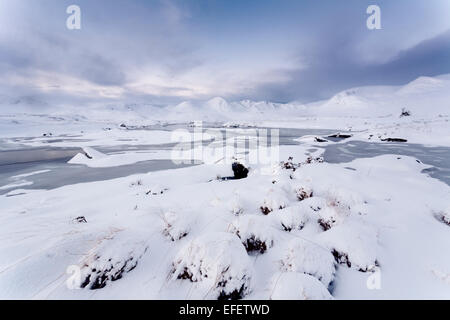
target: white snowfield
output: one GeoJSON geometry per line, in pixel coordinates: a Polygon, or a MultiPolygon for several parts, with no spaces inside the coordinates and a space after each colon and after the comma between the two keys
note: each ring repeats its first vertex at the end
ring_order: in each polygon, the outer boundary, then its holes
{"type": "MultiPolygon", "coordinates": [[[[151,172],[110,180],[68,185],[50,190],[20,189],[30,184],[25,180],[45,171],[15,175],[16,190],[0,196],[0,298],[5,299],[398,299],[450,299],[450,186],[422,172],[430,166],[410,157],[390,154],[335,164],[323,162],[319,157],[323,151],[313,136],[299,137],[300,145],[280,146],[280,164],[251,164],[248,178],[227,181],[219,177],[233,176],[229,159],[185,168],[151,172]]],[[[413,143],[450,147],[450,75],[433,78],[420,78],[403,87],[376,87],[347,90],[326,101],[308,105],[260,103],[245,101],[233,103],[217,98],[203,104],[187,103],[163,108],[136,106],[123,109],[95,108],[86,110],[83,116],[72,110],[51,112],[52,116],[2,108],[0,136],[5,144],[14,142],[29,146],[79,147],[82,151],[69,162],[94,167],[111,167],[153,159],[168,159],[167,150],[143,153],[135,151],[107,154],[95,150],[99,146],[166,144],[173,142],[170,130],[141,130],[130,127],[200,120],[226,123],[227,127],[251,127],[324,128],[351,135],[346,141],[358,140],[385,143],[382,139],[401,138],[413,143]],[[403,108],[411,114],[400,117],[403,108]]],[[[323,144],[341,143],[329,140],[323,144]]]]}

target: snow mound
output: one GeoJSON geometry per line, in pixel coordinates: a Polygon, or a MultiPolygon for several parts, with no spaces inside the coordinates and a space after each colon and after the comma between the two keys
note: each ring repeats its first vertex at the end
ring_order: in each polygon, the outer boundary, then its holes
{"type": "Polygon", "coordinates": [[[231,224],[229,230],[232,233],[236,234],[241,240],[248,253],[249,252],[258,252],[262,254],[269,248],[273,246],[274,241],[273,232],[274,230],[268,224],[268,219],[265,217],[253,215],[248,215],[246,216],[242,216],[234,220],[231,224]]]}
{"type": "Polygon", "coordinates": [[[398,93],[403,94],[407,94],[426,93],[431,91],[435,91],[443,88],[445,84],[445,81],[435,78],[429,77],[420,77],[412,81],[404,86],[400,89],[399,89],[398,93]]]}
{"type": "Polygon", "coordinates": [[[447,211],[443,212],[442,218],[445,223],[449,225],[450,225],[450,208],[448,208],[447,211]]]}
{"type": "Polygon", "coordinates": [[[70,160],[67,162],[70,164],[89,164],[92,162],[98,161],[99,160],[104,159],[108,156],[90,147],[83,147],[83,152],[76,155],[70,160]]]}
{"type": "Polygon", "coordinates": [[[446,209],[448,210],[441,211],[435,214],[436,218],[440,221],[441,221],[446,224],[450,226],[450,207],[446,209]]]}
{"type": "Polygon", "coordinates": [[[363,272],[373,271],[379,264],[377,258],[377,251],[378,245],[377,241],[378,237],[376,230],[372,227],[359,221],[350,220],[343,224],[339,225],[319,235],[322,243],[331,249],[336,261],[340,264],[346,265],[350,268],[355,268],[360,271],[363,272]]]}
{"type": "Polygon", "coordinates": [[[219,233],[211,233],[197,238],[192,241],[178,253],[176,258],[173,263],[173,274],[175,278],[180,279],[189,280],[192,282],[207,282],[211,285],[216,296],[215,298],[224,299],[240,299],[250,292],[251,269],[248,255],[238,237],[229,233],[217,232],[219,233]]]}
{"type": "Polygon", "coordinates": [[[328,249],[305,239],[298,238],[289,242],[288,248],[287,252],[281,262],[283,271],[298,272],[307,274],[313,276],[323,283],[324,286],[328,287],[334,278],[335,268],[335,262],[331,253],[328,249]]]}
{"type": "Polygon", "coordinates": [[[179,240],[185,237],[189,234],[191,227],[192,222],[184,217],[179,217],[179,215],[171,211],[167,211],[163,216],[164,224],[163,234],[169,238],[173,241],[179,240]]]}
{"type": "Polygon", "coordinates": [[[244,205],[244,204],[241,197],[238,192],[234,192],[230,200],[230,201],[227,202],[229,211],[233,214],[237,216],[242,214],[245,212],[244,205]]]}
{"type": "Polygon", "coordinates": [[[148,245],[145,241],[136,241],[132,234],[128,232],[119,232],[119,234],[115,234],[112,239],[103,241],[100,245],[92,250],[86,259],[81,270],[81,288],[88,288],[92,290],[104,288],[109,282],[119,280],[127,273],[135,269],[139,261],[147,251],[148,245]]]}
{"type": "Polygon", "coordinates": [[[289,204],[289,200],[284,193],[280,190],[275,189],[271,189],[267,194],[264,199],[263,203],[260,208],[261,212],[266,215],[275,210],[279,210],[283,209],[289,204]]]}
{"type": "Polygon", "coordinates": [[[303,206],[292,206],[286,208],[282,210],[278,210],[274,212],[271,215],[273,219],[280,228],[285,231],[289,232],[293,230],[302,230],[307,222],[310,220],[310,216],[303,206]]]}
{"type": "Polygon", "coordinates": [[[333,299],[329,292],[322,283],[312,276],[306,274],[294,272],[283,272],[273,276],[273,287],[271,291],[270,299],[275,300],[329,300],[333,299]]]}

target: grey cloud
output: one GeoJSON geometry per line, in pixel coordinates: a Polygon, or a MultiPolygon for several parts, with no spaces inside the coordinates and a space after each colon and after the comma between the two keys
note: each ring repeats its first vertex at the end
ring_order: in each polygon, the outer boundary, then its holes
{"type": "Polygon", "coordinates": [[[72,45],[64,38],[48,34],[36,33],[34,40],[22,41],[14,41],[2,42],[0,48],[0,67],[3,72],[10,72],[16,75],[33,73],[33,71],[46,71],[58,73],[83,79],[99,85],[111,86],[115,85],[120,86],[126,84],[126,76],[120,64],[95,52],[90,51],[82,46],[72,45]]]}
{"type": "Polygon", "coordinates": [[[305,102],[327,98],[338,92],[351,87],[369,85],[397,85],[404,84],[420,76],[432,76],[450,73],[450,30],[431,39],[426,40],[413,47],[401,52],[390,61],[380,64],[368,64],[357,58],[354,43],[348,39],[335,39],[325,47],[320,46],[311,51],[301,53],[309,64],[306,69],[288,72],[287,76],[291,79],[288,84],[271,84],[260,86],[251,92],[252,97],[262,97],[262,99],[283,102],[298,100],[305,102]]]}
{"type": "Polygon", "coordinates": [[[86,79],[93,83],[101,85],[110,86],[120,86],[126,84],[126,76],[122,69],[120,68],[118,64],[110,61],[97,54],[84,53],[86,54],[82,54],[79,60],[81,69],[79,71],[71,69],[78,67],[71,65],[66,69],[67,72],[75,74],[84,79],[86,79]]]}

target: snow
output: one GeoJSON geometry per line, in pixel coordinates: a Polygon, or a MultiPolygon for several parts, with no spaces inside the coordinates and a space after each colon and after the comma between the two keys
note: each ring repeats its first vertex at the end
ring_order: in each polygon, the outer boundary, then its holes
{"type": "Polygon", "coordinates": [[[20,180],[14,183],[8,184],[0,187],[0,190],[6,190],[8,189],[21,187],[31,185],[33,184],[33,182],[24,180],[20,180]]]}
{"type": "Polygon", "coordinates": [[[448,284],[445,276],[449,271],[450,261],[448,255],[443,255],[447,248],[448,226],[434,217],[434,212],[446,212],[450,191],[448,186],[421,173],[425,166],[410,158],[388,155],[369,159],[359,159],[347,164],[313,163],[295,171],[292,189],[282,182],[287,170],[283,169],[270,175],[254,173],[245,180],[207,181],[231,169],[223,165],[207,165],[158,172],[106,181],[68,186],[49,191],[37,191],[13,197],[3,197],[1,222],[2,234],[0,284],[3,298],[131,298],[186,298],[215,299],[236,292],[246,298],[324,298],[332,296],[336,298],[448,298],[448,284]],[[72,265],[80,267],[83,280],[92,269],[105,271],[105,287],[95,290],[84,289],[74,290],[67,288],[65,270],[72,265]],[[341,221],[326,231],[319,225],[320,211],[335,207],[337,201],[351,207],[341,221]],[[286,199],[286,208],[264,214],[259,210],[267,188],[286,199]],[[251,237],[266,242],[267,250],[263,252],[246,252],[243,240],[251,237]],[[380,267],[382,290],[367,290],[366,281],[380,267]],[[296,186],[308,184],[315,194],[300,202],[295,195],[296,186]],[[242,212],[237,216],[230,211],[228,199],[240,194],[242,212]],[[274,289],[272,280],[282,273],[281,280],[290,273],[300,274],[295,281],[284,280],[274,289]],[[351,265],[334,260],[333,250],[347,255],[351,265]],[[281,227],[280,221],[293,220],[299,227],[288,231],[281,227]],[[194,280],[179,278],[186,267],[194,280]],[[78,216],[85,216],[87,223],[73,222],[78,216]],[[227,277],[232,277],[226,284],[218,284],[227,277]],[[115,280],[118,270],[122,270],[121,278],[115,280]],[[164,181],[164,186],[155,186],[156,181],[164,181]],[[148,194],[148,189],[164,191],[148,194]],[[349,165],[357,171],[344,169],[349,165]],[[295,288],[288,283],[300,283],[295,288]]]}
{"type": "Polygon", "coordinates": [[[255,251],[262,253],[269,249],[273,246],[274,241],[274,237],[271,226],[265,221],[264,217],[257,215],[245,215],[238,218],[231,222],[228,230],[232,233],[237,235],[242,242],[244,246],[248,252],[255,251]]]}
{"type": "MultiPolygon", "coordinates": [[[[0,197],[0,298],[11,299],[281,299],[450,299],[450,255],[446,254],[450,235],[450,186],[424,173],[430,166],[412,157],[389,154],[342,163],[329,163],[311,160],[322,156],[326,146],[355,141],[383,142],[383,138],[403,138],[412,143],[450,147],[449,105],[450,76],[420,78],[404,86],[353,88],[340,93],[328,100],[305,105],[295,102],[287,104],[248,101],[232,102],[217,98],[204,102],[186,102],[173,106],[159,107],[147,105],[95,106],[86,109],[48,106],[37,111],[21,102],[14,111],[4,106],[0,107],[0,145],[4,152],[16,148],[80,148],[69,163],[96,168],[113,168],[154,159],[173,159],[174,130],[180,128],[188,132],[187,138],[208,144],[187,149],[199,162],[196,166],[138,174],[110,180],[75,184],[49,190],[23,190],[33,186],[33,178],[44,177],[51,169],[27,171],[12,175],[0,190],[12,190],[0,197]],[[242,148],[233,154],[214,152],[223,141],[217,138],[223,126],[236,134],[245,132],[244,127],[332,129],[352,136],[341,141],[318,142],[313,134],[292,138],[300,144],[281,145],[277,151],[279,159],[275,162],[251,164],[248,178],[237,180],[221,178],[232,177],[231,162],[245,159],[242,148]],[[202,124],[194,120],[212,121],[217,128],[199,137],[191,132],[202,124]],[[412,112],[410,117],[399,117],[403,107],[412,112]]],[[[183,152],[175,160],[191,160],[183,152]]]]}
{"type": "Polygon", "coordinates": [[[187,279],[192,282],[207,282],[207,285],[210,289],[207,295],[213,295],[213,298],[218,298],[223,295],[230,295],[236,292],[238,296],[243,296],[247,294],[250,289],[251,274],[252,272],[247,254],[236,237],[225,233],[211,233],[192,240],[189,244],[178,253],[174,261],[173,279],[187,279]]]}
{"type": "Polygon", "coordinates": [[[328,249],[317,244],[301,238],[294,239],[289,243],[287,253],[282,261],[283,269],[286,271],[295,272],[299,272],[313,276],[323,283],[323,284],[327,289],[334,277],[335,269],[335,262],[332,255],[328,249]]]}
{"type": "Polygon", "coordinates": [[[321,283],[315,278],[303,273],[287,272],[285,273],[281,273],[274,275],[274,283],[270,299],[275,300],[329,300],[333,298],[321,283]]]}
{"type": "Polygon", "coordinates": [[[45,173],[51,171],[49,170],[40,170],[36,171],[25,174],[16,175],[11,177],[11,179],[18,179],[27,177],[31,177],[31,176],[40,174],[45,173]]]}
{"type": "MultiPolygon", "coordinates": [[[[67,162],[70,164],[80,164],[85,165],[92,168],[100,168],[113,167],[131,164],[149,160],[170,159],[171,154],[169,151],[165,152],[160,151],[136,152],[128,152],[112,154],[107,155],[99,152],[92,148],[84,147],[84,152],[76,155],[70,160],[67,162]]],[[[181,161],[184,159],[180,158],[179,160],[181,161]]]]}

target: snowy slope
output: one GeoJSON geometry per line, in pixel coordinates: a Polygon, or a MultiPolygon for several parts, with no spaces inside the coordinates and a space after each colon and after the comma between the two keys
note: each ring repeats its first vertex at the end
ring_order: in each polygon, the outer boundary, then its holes
{"type": "Polygon", "coordinates": [[[111,102],[105,104],[99,103],[71,106],[66,104],[62,105],[46,103],[29,97],[19,98],[3,97],[0,101],[0,114],[4,119],[6,115],[46,115],[70,120],[122,123],[132,122],[136,124],[150,123],[157,120],[186,122],[198,120],[225,122],[230,121],[257,121],[299,119],[306,117],[363,118],[391,117],[396,118],[400,115],[402,108],[409,110],[415,118],[430,118],[450,115],[450,75],[444,75],[435,78],[421,77],[403,86],[385,86],[353,88],[339,93],[327,100],[308,104],[293,103],[281,104],[261,101],[257,102],[247,100],[230,102],[218,97],[207,101],[187,101],[174,105],[168,105],[164,107],[150,105],[123,103],[112,104],[111,102]]]}
{"type": "MultiPolygon", "coordinates": [[[[68,186],[49,191],[21,191],[21,195],[1,198],[0,230],[2,235],[0,270],[0,298],[77,299],[206,299],[229,298],[258,299],[336,299],[450,298],[450,256],[446,255],[450,230],[443,216],[448,216],[450,187],[421,173],[426,166],[412,158],[387,155],[381,157],[357,160],[344,164],[311,163],[302,165],[296,172],[277,165],[265,171],[255,166],[247,180],[221,181],[214,177],[231,175],[230,166],[220,164],[157,172],[113,180],[68,186]]],[[[296,147],[292,146],[282,150],[282,154],[292,154],[296,161],[303,162],[306,156],[295,155],[296,147]]]]}
{"type": "MultiPolygon", "coordinates": [[[[301,145],[280,146],[280,163],[252,165],[247,179],[226,181],[220,178],[233,175],[230,164],[234,155],[218,156],[209,163],[187,168],[154,172],[115,179],[70,185],[50,190],[24,190],[31,182],[26,179],[42,170],[14,176],[11,183],[0,186],[10,192],[0,197],[0,298],[9,299],[236,299],[450,299],[450,257],[447,253],[450,236],[450,186],[425,174],[429,166],[413,158],[390,154],[338,164],[323,163],[319,157],[324,151],[312,135],[299,138],[301,145]]],[[[141,152],[138,146],[172,144],[172,131],[162,130],[167,123],[179,122],[184,130],[193,119],[218,122],[227,127],[246,126],[335,129],[352,136],[345,141],[359,140],[383,143],[383,138],[404,138],[411,142],[450,146],[450,75],[431,78],[422,77],[404,86],[363,87],[346,90],[327,100],[308,104],[281,104],[249,101],[229,102],[219,97],[203,102],[193,101],[162,107],[139,104],[94,104],[87,106],[60,106],[31,99],[0,98],[0,136],[3,146],[15,143],[32,147],[77,147],[81,150],[69,163],[99,168],[112,167],[152,159],[170,159],[170,149],[158,148],[141,152]],[[124,145],[133,146],[132,151],[104,154],[95,150],[96,146],[115,147],[124,145]],[[161,125],[159,130],[145,130],[145,125],[161,125]],[[410,111],[410,116],[400,117],[402,109],[410,111]]],[[[335,144],[339,147],[340,141],[328,141],[323,145],[335,144]]],[[[214,151],[213,146],[204,146],[207,152],[214,151]]]]}

